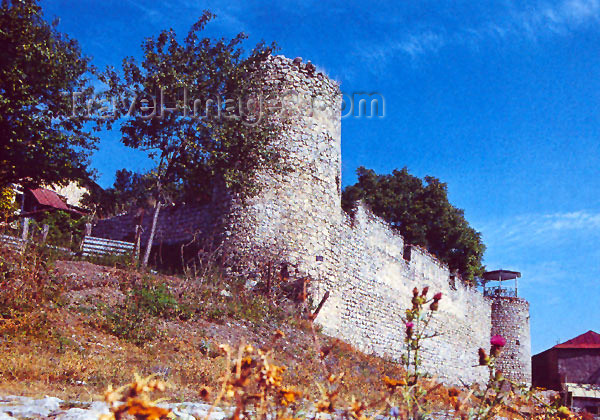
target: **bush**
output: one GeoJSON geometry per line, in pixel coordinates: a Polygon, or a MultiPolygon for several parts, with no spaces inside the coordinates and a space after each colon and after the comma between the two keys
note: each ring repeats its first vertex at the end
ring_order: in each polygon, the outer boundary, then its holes
{"type": "Polygon", "coordinates": [[[85,261],[87,261],[93,264],[98,265],[113,267],[121,269],[136,269],[138,261],[130,254],[116,254],[94,255],[92,255],[80,258],[85,261]]]}
{"type": "Polygon", "coordinates": [[[144,285],[133,290],[129,296],[137,302],[137,306],[139,310],[151,316],[169,319],[176,317],[182,310],[178,302],[168,289],[163,283],[158,285],[144,285]]]}
{"type": "Polygon", "coordinates": [[[43,225],[49,226],[46,242],[52,245],[69,248],[73,250],[77,250],[84,236],[86,219],[83,217],[72,217],[72,215],[64,211],[60,211],[47,212],[44,217],[33,225],[35,235],[41,235],[43,225]]]}
{"type": "Polygon", "coordinates": [[[57,300],[62,290],[52,273],[52,261],[42,249],[30,247],[21,253],[6,247],[0,247],[0,316],[6,316],[10,312],[26,312],[36,308],[48,301],[57,300]]]}
{"type": "Polygon", "coordinates": [[[158,337],[158,329],[155,321],[149,318],[147,313],[140,311],[138,305],[133,301],[128,299],[122,304],[114,307],[102,306],[102,321],[100,325],[105,331],[115,336],[132,342],[137,345],[141,345],[158,337]]]}
{"type": "Polygon", "coordinates": [[[18,206],[15,200],[15,190],[11,187],[4,187],[0,189],[0,222],[3,222],[12,216],[18,210],[18,206]]]}
{"type": "Polygon", "coordinates": [[[28,335],[43,334],[48,328],[47,316],[43,309],[44,304],[50,302],[57,304],[61,302],[60,297],[63,291],[60,284],[54,277],[51,269],[52,261],[42,249],[31,247],[21,253],[6,247],[0,247],[0,336],[13,335],[21,333],[28,335]]]}
{"type": "Polygon", "coordinates": [[[180,304],[165,284],[152,284],[147,282],[140,285],[134,285],[128,292],[123,303],[112,307],[106,305],[102,306],[102,318],[101,327],[106,331],[116,336],[133,342],[137,345],[141,345],[156,338],[159,333],[156,318],[169,319],[187,319],[191,318],[191,313],[185,305],[180,304]]]}

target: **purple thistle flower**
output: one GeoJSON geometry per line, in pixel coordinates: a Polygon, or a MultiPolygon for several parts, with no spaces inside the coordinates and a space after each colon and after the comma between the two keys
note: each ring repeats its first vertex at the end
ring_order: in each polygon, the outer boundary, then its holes
{"type": "Polygon", "coordinates": [[[500,335],[496,335],[492,337],[490,341],[491,345],[497,347],[504,347],[506,344],[506,339],[500,335]]]}

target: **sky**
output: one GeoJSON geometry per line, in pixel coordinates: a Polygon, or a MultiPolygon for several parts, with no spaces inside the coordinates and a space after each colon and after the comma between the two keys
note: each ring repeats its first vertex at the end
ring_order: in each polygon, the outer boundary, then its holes
{"type": "MultiPolygon", "coordinates": [[[[384,118],[347,118],[342,121],[342,181],[345,186],[356,182],[355,169],[361,165],[383,174],[405,166],[416,176],[432,175],[447,183],[451,203],[464,210],[469,223],[481,233],[488,248],[484,261],[489,270],[501,268],[520,271],[519,294],[530,302],[532,349],[534,354],[589,330],[600,332],[600,247],[600,145],[600,0],[490,0],[483,2],[460,0],[380,1],[228,1],[176,0],[159,2],[138,0],[41,0],[46,18],[60,17],[59,29],[77,39],[96,67],[118,66],[125,56],[140,57],[142,39],[172,27],[182,37],[206,8],[218,16],[206,29],[206,36],[230,38],[242,31],[248,34],[247,50],[261,40],[278,42],[280,54],[310,60],[322,71],[340,83],[343,92],[378,92],[385,98],[386,110],[384,118]]],[[[91,160],[103,188],[112,185],[115,170],[125,167],[142,171],[149,166],[143,154],[122,147],[117,132],[102,133],[100,147],[91,160]]]]}

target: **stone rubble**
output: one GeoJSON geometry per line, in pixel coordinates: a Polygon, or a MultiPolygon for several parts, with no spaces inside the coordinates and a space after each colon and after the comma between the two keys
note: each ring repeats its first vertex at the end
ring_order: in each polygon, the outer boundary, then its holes
{"type": "MultiPolygon", "coordinates": [[[[109,414],[109,408],[107,403],[99,401],[91,402],[71,402],[63,401],[55,397],[47,397],[39,399],[17,396],[5,396],[0,398],[0,420],[33,419],[52,418],[58,420],[97,420],[101,414],[109,414]]],[[[162,403],[157,405],[172,410],[177,419],[186,420],[205,419],[212,405],[196,402],[184,402],[182,403],[162,403]]],[[[231,415],[233,410],[226,411],[217,407],[212,410],[209,420],[222,420],[231,415]]]]}
{"type": "MultiPolygon", "coordinates": [[[[39,399],[17,396],[5,396],[0,398],[0,420],[33,419],[51,418],[58,420],[96,420],[103,414],[109,414],[108,403],[98,401],[92,402],[66,402],[54,397],[47,397],[39,399]]],[[[158,405],[164,408],[171,409],[177,420],[201,420],[205,419],[211,407],[211,404],[196,402],[184,402],[180,403],[162,403],[158,405]]],[[[223,420],[231,416],[234,410],[216,407],[212,410],[209,420],[223,420]]],[[[449,420],[455,418],[452,412],[435,412],[425,418],[432,420],[449,420]]],[[[315,418],[314,410],[302,411],[296,413],[300,416],[308,419],[315,418]]],[[[318,419],[327,420],[338,417],[320,413],[318,419]]],[[[378,415],[377,420],[386,420],[390,417],[378,415]]]]}

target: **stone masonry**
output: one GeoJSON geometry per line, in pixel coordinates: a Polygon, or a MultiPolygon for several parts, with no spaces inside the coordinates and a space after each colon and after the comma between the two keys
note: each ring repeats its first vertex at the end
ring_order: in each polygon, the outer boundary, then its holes
{"type": "MultiPolygon", "coordinates": [[[[258,180],[262,185],[261,193],[244,205],[231,203],[225,215],[216,215],[216,210],[204,207],[181,209],[184,227],[179,228],[176,214],[162,216],[167,225],[161,227],[159,240],[188,240],[195,231],[208,232],[211,222],[218,219],[225,243],[247,257],[272,255],[288,263],[293,276],[310,278],[312,301],[318,303],[327,291],[329,296],[316,320],[327,334],[343,339],[364,351],[399,359],[404,347],[404,325],[402,317],[411,300],[413,287],[429,286],[431,293],[442,292],[443,298],[431,326],[438,335],[424,343],[423,360],[425,369],[446,383],[455,384],[483,382],[487,379],[487,368],[478,366],[478,347],[488,349],[491,335],[499,333],[507,337],[510,349],[500,362],[509,378],[525,382],[531,381],[528,303],[521,299],[503,301],[484,297],[476,288],[467,286],[442,263],[422,249],[405,243],[401,235],[359,203],[353,215],[346,214],[341,207],[341,94],[337,83],[318,72],[313,64],[278,56],[267,59],[257,76],[268,90],[279,92],[278,103],[282,111],[275,117],[287,121],[279,138],[273,140],[290,170],[282,174],[263,171],[258,180]]],[[[116,239],[114,232],[123,230],[125,215],[120,220],[101,221],[92,234],[116,239]]]]}
{"type": "Polygon", "coordinates": [[[492,318],[492,335],[501,335],[506,339],[507,343],[503,351],[502,357],[497,364],[500,370],[504,372],[506,376],[514,380],[525,383],[531,383],[532,379],[530,331],[529,326],[529,303],[525,300],[521,298],[509,297],[494,297],[492,300],[492,309],[491,314],[492,318]]]}

